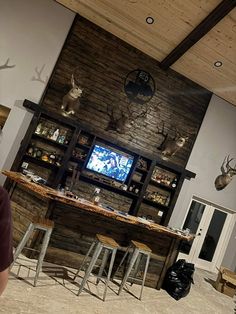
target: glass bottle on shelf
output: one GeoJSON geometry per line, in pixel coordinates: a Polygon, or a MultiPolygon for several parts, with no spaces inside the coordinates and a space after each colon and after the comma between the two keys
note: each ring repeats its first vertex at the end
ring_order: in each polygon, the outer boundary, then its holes
{"type": "Polygon", "coordinates": [[[51,141],[52,140],[56,141],[59,135],[59,129],[57,128],[54,132],[51,137],[51,141]]]}
{"type": "Polygon", "coordinates": [[[49,160],[49,153],[46,151],[44,151],[41,158],[43,161],[48,162],[49,160]]]}
{"type": "Polygon", "coordinates": [[[95,188],[93,195],[93,197],[92,201],[95,205],[99,205],[98,204],[100,200],[100,188],[95,188]]]}
{"type": "Polygon", "coordinates": [[[57,140],[60,144],[64,144],[66,139],[66,134],[68,133],[64,130],[63,130],[61,131],[60,132],[58,138],[57,136],[57,140]]]}
{"type": "Polygon", "coordinates": [[[35,132],[35,133],[40,135],[42,132],[42,123],[40,122],[37,126],[35,132]]]}
{"type": "Polygon", "coordinates": [[[49,155],[49,162],[53,164],[55,163],[56,159],[56,152],[51,152],[49,155]]]}
{"type": "Polygon", "coordinates": [[[42,135],[45,137],[48,137],[49,131],[48,127],[44,126],[46,127],[43,127],[41,134],[42,135]]]}
{"type": "Polygon", "coordinates": [[[169,206],[170,200],[170,196],[169,194],[166,198],[165,202],[165,206],[169,206]]]}
{"type": "Polygon", "coordinates": [[[28,147],[27,153],[28,154],[26,155],[33,156],[34,152],[34,147],[35,149],[34,144],[32,144],[28,147]]]}
{"type": "Polygon", "coordinates": [[[176,177],[172,180],[171,185],[172,188],[176,188],[177,184],[177,178],[176,177]]]}

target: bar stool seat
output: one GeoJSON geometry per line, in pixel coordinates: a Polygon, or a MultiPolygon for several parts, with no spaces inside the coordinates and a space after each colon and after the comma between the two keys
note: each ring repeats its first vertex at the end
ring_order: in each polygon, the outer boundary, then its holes
{"type": "Polygon", "coordinates": [[[36,230],[43,232],[44,232],[44,236],[41,248],[39,251],[39,255],[36,268],[36,273],[34,279],[34,286],[36,286],[39,274],[42,268],[42,264],[45,256],[48,245],[54,225],[54,222],[48,219],[40,218],[34,218],[32,222],[30,224],[22,239],[18,245],[14,253],[13,262],[11,266],[11,268],[12,268],[22,250],[25,249],[36,251],[38,251],[32,248],[26,247],[26,245],[28,241],[32,235],[36,230]]]}
{"type": "Polygon", "coordinates": [[[131,242],[117,269],[122,265],[124,261],[128,254],[130,255],[128,266],[119,288],[118,294],[119,296],[121,292],[128,279],[130,279],[141,280],[142,284],[141,286],[141,290],[139,298],[141,301],[143,289],[149,264],[151,253],[152,251],[147,245],[137,241],[131,240],[131,242]],[[136,277],[140,267],[142,257],[146,257],[146,261],[145,266],[143,277],[142,279],[137,279],[136,277]],[[132,277],[130,276],[131,272],[134,268],[134,276],[132,277]]]}
{"type": "Polygon", "coordinates": [[[102,277],[103,273],[103,272],[106,266],[109,255],[109,253],[111,253],[111,257],[110,261],[109,268],[107,275],[105,279],[105,286],[103,296],[103,301],[105,301],[108,284],[109,283],[112,270],[117,250],[119,247],[119,245],[113,238],[99,234],[96,234],[95,240],[92,243],[79,269],[76,273],[74,277],[74,281],[77,276],[79,272],[83,267],[86,263],[92,250],[94,249],[91,259],[87,267],[78,292],[78,296],[81,293],[84,288],[85,285],[88,280],[91,273],[103,249],[104,249],[104,253],[97,277],[97,284],[102,277]]]}

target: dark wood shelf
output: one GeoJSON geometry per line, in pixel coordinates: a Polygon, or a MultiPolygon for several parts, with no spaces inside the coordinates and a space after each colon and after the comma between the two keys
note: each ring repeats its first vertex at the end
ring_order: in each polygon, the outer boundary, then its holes
{"type": "Polygon", "coordinates": [[[131,178],[130,182],[132,183],[132,182],[136,183],[140,185],[143,185],[144,183],[137,180],[131,178]]]}
{"type": "Polygon", "coordinates": [[[74,162],[83,163],[84,163],[86,159],[81,159],[71,156],[70,159],[70,161],[74,162]]]}
{"type": "Polygon", "coordinates": [[[77,142],[76,145],[77,148],[83,148],[87,149],[87,150],[91,148],[91,145],[89,145],[81,144],[77,142]]]}
{"type": "Polygon", "coordinates": [[[136,171],[140,173],[148,173],[149,171],[149,170],[137,167],[134,169],[134,173],[136,171]]]}
{"type": "Polygon", "coordinates": [[[32,162],[40,166],[53,169],[58,169],[62,166],[59,166],[55,164],[50,163],[37,158],[31,156],[26,154],[25,156],[24,154],[24,159],[28,159],[27,160],[32,162]]]}
{"type": "Polygon", "coordinates": [[[63,144],[56,141],[55,141],[43,136],[36,133],[33,133],[32,136],[32,138],[37,138],[52,145],[54,145],[61,148],[66,149],[68,148],[68,145],[63,144]]]}
{"type": "Polygon", "coordinates": [[[166,209],[167,211],[169,207],[164,205],[157,202],[155,202],[151,200],[144,198],[143,198],[142,202],[155,207],[166,211],[166,209]]]}
{"type": "Polygon", "coordinates": [[[165,185],[161,183],[159,183],[153,180],[150,180],[149,183],[149,185],[152,185],[160,188],[161,189],[171,192],[173,192],[177,189],[175,188],[173,188],[169,186],[165,185]]]}
{"type": "Polygon", "coordinates": [[[67,176],[71,176],[73,172],[67,169],[70,163],[74,162],[76,167],[82,172],[80,175],[79,180],[87,182],[98,186],[107,190],[130,198],[132,202],[129,209],[132,214],[137,215],[140,209],[140,204],[145,203],[164,211],[161,224],[167,224],[172,212],[180,190],[184,180],[194,178],[195,174],[180,166],[174,164],[169,161],[163,160],[155,154],[148,154],[139,149],[136,149],[118,138],[114,139],[109,134],[105,135],[101,132],[86,124],[79,121],[73,117],[65,117],[58,111],[50,111],[44,106],[39,105],[25,99],[23,106],[34,113],[30,126],[22,142],[18,153],[11,170],[18,171],[21,169],[22,161],[27,160],[42,167],[47,168],[52,170],[52,186],[54,187],[65,181],[67,176]],[[109,181],[104,180],[104,182],[87,174],[84,168],[88,159],[90,151],[93,145],[100,142],[104,144],[134,157],[134,161],[128,178],[126,184],[136,186],[140,193],[135,193],[128,190],[123,190],[110,184],[109,181]],[[63,161],[61,167],[34,157],[27,155],[28,148],[32,141],[39,141],[41,145],[48,145],[60,149],[63,153],[63,161]],[[41,118],[47,119],[58,125],[70,130],[70,141],[68,145],[59,143],[40,134],[34,133],[41,118]],[[150,180],[155,167],[159,167],[172,173],[178,178],[177,185],[175,188],[150,180]],[[170,203],[166,206],[150,200],[143,198],[148,187],[155,186],[163,190],[163,192],[170,194],[170,203]],[[80,151],[86,155],[84,159],[72,157],[74,150],[80,151]],[[89,139],[82,144],[78,142],[81,135],[89,139]],[[146,163],[140,163],[141,159],[146,163]],[[145,168],[138,166],[143,164],[145,168]],[[133,179],[131,178],[136,174],[133,179]]]}
{"type": "Polygon", "coordinates": [[[94,184],[111,191],[116,193],[122,195],[132,198],[138,198],[139,196],[140,195],[127,191],[123,190],[112,185],[101,181],[101,180],[93,178],[82,173],[80,176],[80,180],[82,180],[89,183],[94,184]]]}

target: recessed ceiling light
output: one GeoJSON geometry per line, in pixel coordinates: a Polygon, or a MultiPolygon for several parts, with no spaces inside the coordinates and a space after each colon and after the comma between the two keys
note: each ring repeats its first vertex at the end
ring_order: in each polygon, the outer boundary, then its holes
{"type": "Polygon", "coordinates": [[[149,24],[153,24],[154,22],[154,18],[150,16],[149,15],[146,19],[146,23],[149,24]]]}
{"type": "Polygon", "coordinates": [[[224,64],[220,61],[216,61],[214,64],[215,67],[220,67],[224,64]]]}

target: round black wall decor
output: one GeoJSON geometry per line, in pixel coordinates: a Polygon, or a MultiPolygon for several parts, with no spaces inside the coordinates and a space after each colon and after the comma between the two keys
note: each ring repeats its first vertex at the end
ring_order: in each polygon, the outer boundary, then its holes
{"type": "Polygon", "coordinates": [[[137,103],[142,104],[146,103],[151,100],[155,92],[155,82],[153,78],[149,73],[145,71],[140,69],[136,69],[128,73],[125,79],[124,85],[124,89],[126,94],[130,101],[137,103]]]}

